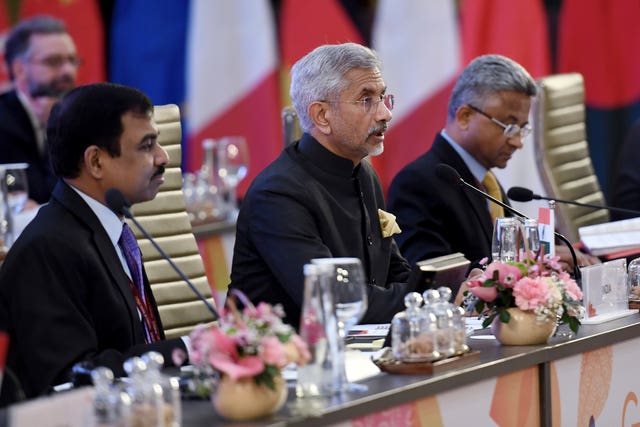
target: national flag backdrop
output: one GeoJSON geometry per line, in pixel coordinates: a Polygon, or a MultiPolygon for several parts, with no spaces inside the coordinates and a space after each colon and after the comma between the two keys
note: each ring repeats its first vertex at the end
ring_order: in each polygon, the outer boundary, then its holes
{"type": "Polygon", "coordinates": [[[640,44],[640,27],[637,22],[640,15],[640,2],[633,0],[563,0],[559,21],[558,48],[558,72],[580,72],[584,77],[585,86],[587,133],[593,164],[605,195],[609,190],[614,164],[621,145],[631,124],[640,117],[640,56],[635,51],[640,44]]]}
{"type": "Polygon", "coordinates": [[[372,159],[385,190],[399,169],[429,149],[436,135],[444,126],[449,95],[460,67],[460,48],[455,3],[451,0],[409,0],[403,1],[379,0],[372,35],[372,44],[379,54],[383,62],[382,73],[390,93],[394,94],[396,101],[390,126],[385,138],[385,150],[383,154],[372,159]]]}
{"type": "MultiPolygon", "coordinates": [[[[280,109],[288,103],[288,71],[295,61],[319,44],[352,41],[370,44],[380,52],[385,62],[384,75],[397,103],[384,154],[373,161],[386,187],[397,170],[428,148],[435,133],[443,126],[451,83],[438,87],[437,80],[451,74],[451,59],[458,56],[457,71],[475,56],[485,53],[502,53],[523,64],[535,78],[551,73],[578,71],[585,75],[588,137],[597,174],[606,194],[612,165],[629,125],[640,117],[640,57],[632,53],[640,38],[640,29],[635,21],[640,14],[640,4],[634,0],[480,0],[378,1],[356,4],[347,0],[287,0],[275,1],[163,0],[161,8],[155,0],[114,0],[110,45],[111,73],[109,79],[142,88],[157,103],[175,102],[183,105],[182,112],[191,136],[185,139],[186,170],[200,167],[202,137],[248,132],[252,153],[249,175],[241,185],[241,194],[253,177],[282,149],[280,109]],[[200,51],[191,61],[179,58],[200,51]],[[444,8],[452,12],[439,15],[444,8]]],[[[100,15],[99,0],[6,0],[0,3],[0,56],[7,29],[19,18],[48,12],[65,20],[85,62],[79,71],[79,83],[105,80],[104,23],[111,20],[100,15]]],[[[528,171],[514,157],[507,171],[528,171]]],[[[3,60],[0,66],[0,89],[7,79],[3,60]]],[[[517,155],[532,160],[526,148],[517,155]]]]}
{"type": "Polygon", "coordinates": [[[243,194],[253,178],[278,155],[282,148],[282,136],[278,84],[278,65],[275,23],[270,1],[264,0],[242,0],[226,1],[192,0],[191,5],[188,37],[187,76],[188,127],[189,137],[186,149],[186,169],[197,170],[202,164],[202,140],[206,138],[217,138],[227,135],[242,135],[246,137],[250,152],[250,162],[248,175],[239,185],[239,194],[243,194]]]}
{"type": "Polygon", "coordinates": [[[135,87],[146,93],[154,103],[159,105],[172,103],[182,105],[185,99],[185,86],[186,41],[189,18],[189,2],[182,0],[162,0],[162,8],[156,0],[116,0],[112,14],[110,32],[110,81],[135,87]]]}

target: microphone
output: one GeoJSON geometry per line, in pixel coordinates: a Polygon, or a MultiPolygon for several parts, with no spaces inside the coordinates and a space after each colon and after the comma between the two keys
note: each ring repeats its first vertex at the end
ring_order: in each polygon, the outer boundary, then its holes
{"type": "Polygon", "coordinates": [[[152,237],[134,217],[129,208],[130,204],[119,189],[111,188],[105,194],[105,200],[109,208],[116,213],[124,216],[132,221],[135,225],[150,242],[163,258],[167,261],[180,277],[190,288],[194,293],[205,305],[216,320],[219,316],[216,310],[198,290],[195,286],[179,268],[168,255],[156,242],[152,237]]]}
{"type": "Polygon", "coordinates": [[[547,200],[552,201],[584,207],[596,209],[603,209],[613,211],[633,214],[636,216],[640,216],[640,211],[633,210],[624,208],[620,208],[603,205],[596,205],[561,199],[546,197],[533,193],[533,191],[529,189],[515,186],[510,188],[507,193],[507,196],[512,200],[519,202],[527,202],[533,200],[547,200]]]}
{"type": "MultiPolygon", "coordinates": [[[[529,217],[512,207],[493,197],[485,192],[466,182],[460,175],[456,169],[444,163],[441,163],[435,166],[435,172],[438,177],[453,184],[464,186],[466,188],[471,189],[487,199],[501,206],[508,211],[517,216],[519,220],[523,221],[529,217]]],[[[574,275],[577,282],[581,287],[581,272],[578,265],[576,253],[570,241],[563,235],[555,231],[554,232],[555,237],[562,241],[569,248],[574,266],[574,275]]]]}
{"type": "Polygon", "coordinates": [[[447,181],[453,184],[460,185],[470,189],[476,192],[482,196],[501,206],[505,209],[514,214],[521,220],[528,218],[526,215],[518,211],[514,208],[495,198],[487,193],[468,183],[461,177],[456,169],[444,163],[440,163],[435,168],[435,172],[438,177],[447,181]]]}

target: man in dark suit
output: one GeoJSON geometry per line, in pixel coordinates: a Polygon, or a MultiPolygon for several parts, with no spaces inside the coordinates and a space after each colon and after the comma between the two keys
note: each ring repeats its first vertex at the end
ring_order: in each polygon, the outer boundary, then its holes
{"type": "MultiPolygon", "coordinates": [[[[412,263],[429,258],[459,252],[472,261],[491,256],[492,220],[487,200],[475,193],[436,176],[435,167],[442,162],[457,170],[465,181],[487,192],[482,182],[493,167],[504,168],[514,152],[522,146],[523,140],[531,130],[528,121],[531,99],[536,93],[535,82],[524,68],[508,58],[497,55],[486,55],[477,58],[466,67],[459,77],[450,97],[446,127],[437,135],[431,149],[401,170],[393,180],[389,190],[389,210],[396,215],[403,233],[395,237],[402,254],[412,263]]],[[[501,190],[503,202],[508,200],[501,190]]]]}
{"type": "MultiPolygon", "coordinates": [[[[640,152],[640,120],[634,123],[628,132],[622,145],[618,155],[613,175],[611,190],[611,205],[616,207],[640,211],[640,169],[637,164],[637,159],[640,152]]],[[[632,218],[638,216],[634,214],[610,211],[611,220],[619,220],[632,218]]]]}
{"type": "Polygon", "coordinates": [[[11,31],[5,45],[5,58],[13,89],[0,96],[0,163],[29,163],[27,171],[29,187],[29,198],[38,204],[47,203],[56,180],[50,168],[45,139],[45,128],[51,107],[62,95],[75,86],[77,70],[80,63],[73,40],[67,32],[63,22],[47,16],[39,16],[19,22],[11,31]]]}
{"type": "Polygon", "coordinates": [[[384,133],[392,116],[393,96],[388,94],[380,72],[380,61],[375,53],[367,48],[353,43],[319,46],[292,67],[291,97],[304,133],[300,140],[288,146],[279,157],[255,178],[243,201],[238,218],[230,287],[241,290],[255,303],[262,301],[282,304],[289,323],[295,326],[299,325],[304,286],[303,266],[313,258],[336,257],[358,257],[362,262],[368,284],[368,310],[361,323],[388,323],[395,313],[404,308],[403,298],[411,289],[407,284],[410,267],[400,255],[391,235],[395,221],[388,221],[380,182],[369,162],[363,160],[364,156],[382,154],[384,133]]]}
{"type": "MultiPolygon", "coordinates": [[[[48,392],[52,386],[68,381],[71,368],[79,362],[109,367],[118,375],[123,375],[122,363],[127,358],[151,350],[160,351],[169,364],[173,348],[186,349],[183,340],[164,340],[159,314],[143,267],[131,265],[120,240],[126,236],[122,218],[105,205],[105,192],[112,188],[120,190],[128,201],[135,203],[153,199],[164,179],[163,174],[169,156],[157,141],[158,130],[152,118],[153,105],[146,95],[132,88],[104,83],[75,88],[53,107],[47,130],[53,169],[59,179],[48,204],[44,205],[10,250],[0,272],[0,319],[4,318],[11,338],[7,364],[28,398],[48,392]]],[[[6,377],[0,401],[6,403],[15,399],[11,386],[17,385],[6,377]]],[[[133,251],[139,253],[137,244],[133,251]]]]}
{"type": "MultiPolygon", "coordinates": [[[[403,232],[395,237],[401,252],[411,263],[430,258],[460,252],[473,263],[491,255],[493,217],[510,215],[478,194],[437,176],[435,170],[438,164],[443,163],[455,169],[465,181],[507,203],[508,199],[492,172],[492,168],[505,168],[513,153],[523,146],[523,141],[532,130],[528,122],[531,99],[538,92],[534,80],[521,65],[501,55],[484,55],[473,60],[461,73],[450,96],[446,125],[427,152],[403,168],[393,180],[388,193],[388,209],[396,215],[403,232]]],[[[557,245],[556,252],[567,271],[573,269],[572,255],[566,246],[557,245]]],[[[596,257],[576,251],[579,265],[588,265],[600,262],[596,257]]]]}

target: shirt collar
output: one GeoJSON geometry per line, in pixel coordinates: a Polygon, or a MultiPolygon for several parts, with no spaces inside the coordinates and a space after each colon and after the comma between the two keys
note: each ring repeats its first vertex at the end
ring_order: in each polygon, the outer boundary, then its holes
{"type": "Polygon", "coordinates": [[[113,211],[103,204],[74,187],[73,185],[69,184],[69,185],[88,205],[97,217],[107,233],[114,246],[117,246],[120,236],[122,232],[123,222],[113,211]]]}
{"type": "Polygon", "coordinates": [[[359,163],[355,168],[352,161],[334,154],[323,146],[314,138],[310,135],[305,133],[300,140],[298,147],[299,152],[305,157],[312,161],[312,164],[325,171],[334,175],[349,177],[355,176],[361,168],[359,163]]]}
{"type": "Polygon", "coordinates": [[[451,138],[444,129],[441,131],[441,135],[460,156],[475,178],[478,182],[482,182],[488,170],[481,164],[468,152],[451,138]]]}
{"type": "Polygon", "coordinates": [[[16,89],[16,93],[20,102],[27,113],[33,128],[37,140],[38,148],[41,149],[43,145],[44,139],[44,130],[41,125],[36,115],[32,109],[30,104],[25,94],[19,90],[16,89]]]}

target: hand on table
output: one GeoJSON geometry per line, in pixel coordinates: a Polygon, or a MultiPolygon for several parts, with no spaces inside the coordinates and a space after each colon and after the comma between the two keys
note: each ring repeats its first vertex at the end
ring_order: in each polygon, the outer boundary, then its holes
{"type": "MultiPolygon", "coordinates": [[[[560,263],[564,271],[572,272],[574,267],[573,264],[573,260],[569,248],[565,246],[557,245],[556,248],[556,255],[560,257],[560,263]]],[[[592,255],[584,253],[578,249],[575,249],[578,266],[581,267],[592,265],[599,264],[601,263],[600,259],[592,255]]]]}

